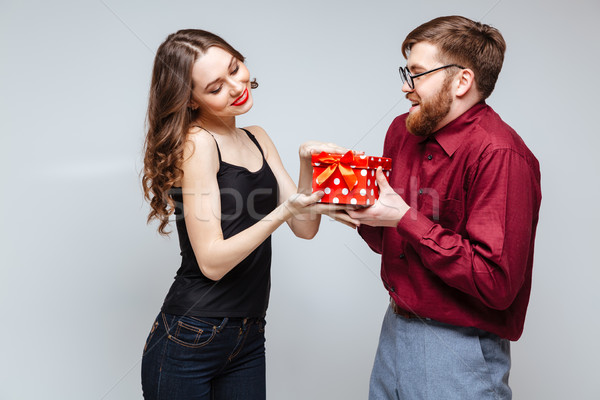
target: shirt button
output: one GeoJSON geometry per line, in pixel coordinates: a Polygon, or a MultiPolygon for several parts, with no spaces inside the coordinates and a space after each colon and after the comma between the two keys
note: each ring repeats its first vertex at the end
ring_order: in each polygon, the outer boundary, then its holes
{"type": "Polygon", "coordinates": [[[418,193],[420,194],[418,195],[422,195],[423,193],[423,189],[419,189],[418,193]]]}
{"type": "Polygon", "coordinates": [[[398,256],[400,259],[404,259],[405,258],[405,254],[404,253],[400,253],[402,254],[398,254],[400,255],[398,256]]]}
{"type": "Polygon", "coordinates": [[[433,157],[430,153],[427,157],[428,160],[432,160],[433,157]]]}

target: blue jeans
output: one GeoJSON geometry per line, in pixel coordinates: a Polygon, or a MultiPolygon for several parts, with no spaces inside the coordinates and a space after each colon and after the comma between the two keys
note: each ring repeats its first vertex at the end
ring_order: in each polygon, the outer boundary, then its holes
{"type": "Polygon", "coordinates": [[[391,308],[388,308],[383,323],[370,383],[369,400],[407,399],[450,400],[482,400],[486,399],[503,400],[511,399],[511,390],[508,385],[508,379],[510,367],[510,342],[495,335],[476,328],[460,327],[427,319],[407,318],[394,314],[391,308]]]}
{"type": "Polygon", "coordinates": [[[241,399],[245,400],[266,399],[265,366],[265,352],[264,319],[222,318],[200,318],[160,313],[154,323],[145,345],[142,362],[142,387],[145,400],[187,400],[196,399],[227,400],[241,399]]]}

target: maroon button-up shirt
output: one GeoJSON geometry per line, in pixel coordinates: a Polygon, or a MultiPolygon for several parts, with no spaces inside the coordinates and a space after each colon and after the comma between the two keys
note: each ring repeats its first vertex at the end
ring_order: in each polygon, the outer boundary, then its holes
{"type": "Polygon", "coordinates": [[[476,327],[516,341],[522,333],[531,287],[534,241],[541,198],[539,163],[522,140],[489,106],[482,101],[427,139],[410,135],[405,126],[406,114],[397,117],[390,126],[385,140],[383,156],[393,158],[393,169],[389,178],[390,185],[411,207],[395,228],[361,226],[358,231],[371,248],[382,255],[381,277],[391,296],[399,306],[420,316],[455,325],[476,327]]]}

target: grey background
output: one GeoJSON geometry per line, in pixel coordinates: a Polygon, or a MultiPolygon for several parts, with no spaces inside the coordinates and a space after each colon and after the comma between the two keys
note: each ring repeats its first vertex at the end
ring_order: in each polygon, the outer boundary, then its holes
{"type": "MultiPolygon", "coordinates": [[[[439,15],[460,14],[499,27],[508,44],[505,64],[490,103],[520,134],[541,161],[544,194],[538,231],[532,297],[523,337],[513,345],[512,385],[516,399],[599,399],[598,295],[595,289],[600,277],[596,254],[600,164],[598,160],[599,7],[598,1],[374,1],[304,2],[257,1],[58,1],[1,1],[0,6],[0,174],[2,182],[0,256],[0,399],[141,399],[139,363],[144,341],[178,266],[177,238],[163,239],[144,221],[149,207],[142,200],[139,178],[144,117],[154,51],[169,33],[191,26],[217,32],[248,57],[247,66],[260,83],[253,110],[238,121],[240,125],[261,124],[273,138],[292,177],[298,176],[297,145],[308,139],[326,140],[380,155],[385,131],[394,117],[408,110],[397,71],[402,39],[416,26],[439,15]]],[[[311,241],[301,241],[283,227],[274,234],[273,286],[267,326],[268,391],[270,399],[366,399],[369,375],[387,297],[378,277],[379,259],[351,229],[324,219],[320,233],[311,241]]]]}

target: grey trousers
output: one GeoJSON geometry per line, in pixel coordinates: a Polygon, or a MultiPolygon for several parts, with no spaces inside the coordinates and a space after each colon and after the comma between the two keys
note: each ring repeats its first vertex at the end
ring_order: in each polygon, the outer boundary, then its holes
{"type": "Polygon", "coordinates": [[[414,318],[408,319],[397,315],[388,307],[383,323],[370,382],[369,400],[409,399],[446,400],[458,399],[463,400],[482,400],[486,399],[503,400],[512,398],[511,390],[508,385],[508,379],[510,368],[510,342],[495,335],[476,328],[459,327],[426,319],[414,318]]]}

